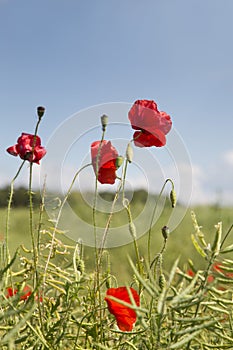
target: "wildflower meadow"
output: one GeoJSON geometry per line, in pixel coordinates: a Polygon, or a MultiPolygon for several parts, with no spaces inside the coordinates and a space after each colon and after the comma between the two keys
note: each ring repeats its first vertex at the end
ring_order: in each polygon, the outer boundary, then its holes
{"type": "MultiPolygon", "coordinates": [[[[167,219],[161,214],[159,218],[159,245],[154,246],[154,227],[161,200],[165,200],[167,212],[173,213],[180,204],[175,181],[171,178],[166,178],[159,193],[150,204],[152,214],[146,218],[148,226],[144,235],[143,248],[139,242],[139,224],[135,218],[134,208],[126,188],[129,170],[133,163],[135,150],[141,148],[141,156],[149,148],[155,153],[165,147],[172,129],[173,117],[158,108],[153,100],[138,100],[130,107],[124,121],[132,127],[132,138],[127,142],[124,155],[119,154],[113,140],[108,138],[110,115],[95,116],[99,123],[99,138],[86,145],[90,160],[76,171],[64,196],[53,199],[45,179],[41,193],[40,203],[36,202],[33,186],[34,168],[42,165],[49,153],[39,135],[39,128],[46,124],[46,109],[41,106],[37,108],[35,130],[30,133],[22,132],[15,143],[16,135],[12,135],[13,143],[6,151],[11,155],[22,160],[10,182],[9,193],[4,214],[4,233],[0,241],[0,350],[23,349],[27,350],[64,349],[82,350],[89,349],[103,350],[122,349],[146,350],[163,349],[233,349],[233,259],[232,224],[216,221],[211,234],[205,232],[205,222],[200,226],[198,217],[194,211],[190,211],[190,226],[188,232],[182,232],[192,243],[192,248],[197,255],[202,267],[190,258],[181,263],[181,256],[186,247],[183,241],[176,242],[177,256],[167,269],[166,252],[171,243],[172,234],[167,219]],[[92,251],[87,260],[87,245],[81,237],[86,234],[77,224],[73,234],[64,229],[62,222],[70,218],[64,214],[67,203],[71,200],[76,183],[81,174],[91,167],[94,186],[91,208],[87,211],[91,230],[92,251]],[[15,240],[12,230],[15,209],[13,205],[15,189],[23,167],[27,167],[28,180],[27,197],[27,238],[15,249],[10,249],[10,242],[15,240]],[[120,230],[111,231],[116,215],[116,206],[122,214],[126,223],[122,237],[127,237],[131,244],[133,253],[126,256],[128,274],[124,282],[112,271],[112,259],[111,240],[121,236],[120,230]],[[102,185],[113,190],[110,202],[110,210],[103,214],[98,207],[102,185]],[[52,203],[52,216],[46,212],[46,200],[48,192],[52,203]],[[67,235],[78,239],[66,239],[67,235]]],[[[121,270],[126,267],[119,255],[117,265],[121,270]]]]}

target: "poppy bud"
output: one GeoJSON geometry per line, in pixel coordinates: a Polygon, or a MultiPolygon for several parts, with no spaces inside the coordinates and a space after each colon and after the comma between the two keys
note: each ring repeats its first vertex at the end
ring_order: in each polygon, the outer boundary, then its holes
{"type": "Polygon", "coordinates": [[[118,156],[116,159],[116,166],[117,170],[122,164],[124,159],[122,156],[118,156]]]}
{"type": "Polygon", "coordinates": [[[133,159],[133,151],[131,143],[128,143],[126,151],[126,157],[129,163],[131,163],[133,159]]]}
{"type": "Polygon", "coordinates": [[[106,115],[102,115],[101,118],[102,130],[105,131],[108,123],[108,116],[106,115]]]}
{"type": "Polygon", "coordinates": [[[41,106],[40,106],[38,107],[37,108],[37,114],[40,120],[42,118],[45,112],[45,108],[41,106]]]}
{"type": "Polygon", "coordinates": [[[167,240],[168,236],[170,232],[169,228],[166,226],[165,225],[162,229],[162,234],[165,240],[167,240]]]}
{"type": "Polygon", "coordinates": [[[172,206],[173,209],[176,205],[176,193],[174,189],[172,189],[170,193],[170,198],[172,206]]]}

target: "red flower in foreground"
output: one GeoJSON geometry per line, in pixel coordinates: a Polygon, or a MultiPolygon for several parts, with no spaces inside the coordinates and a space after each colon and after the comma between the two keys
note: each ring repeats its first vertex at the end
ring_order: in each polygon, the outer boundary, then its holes
{"type": "Polygon", "coordinates": [[[164,112],[160,112],[157,108],[157,104],[153,101],[147,100],[137,100],[133,105],[130,110],[128,114],[129,119],[131,123],[133,129],[140,130],[135,132],[133,136],[135,145],[139,147],[149,147],[153,146],[160,147],[164,146],[166,143],[166,134],[170,131],[172,126],[172,122],[170,116],[164,112]]]}
{"type": "MultiPolygon", "coordinates": [[[[23,288],[23,292],[22,290],[20,297],[20,300],[27,300],[32,293],[32,288],[27,285],[23,288]]],[[[16,289],[11,288],[13,287],[8,287],[7,290],[6,297],[8,298],[12,297],[18,293],[18,290],[16,289]]]]}
{"type": "MultiPolygon", "coordinates": [[[[108,298],[110,296],[112,296],[125,302],[132,304],[130,298],[128,291],[126,287],[120,287],[118,288],[112,288],[108,289],[106,295],[105,299],[107,302],[109,311],[115,316],[119,329],[123,331],[131,331],[133,328],[133,326],[136,321],[137,316],[135,311],[134,310],[108,298]]],[[[130,290],[134,299],[136,305],[139,306],[140,304],[140,299],[138,294],[137,291],[132,288],[130,288],[130,290]]]]}
{"type": "Polygon", "coordinates": [[[45,156],[46,152],[45,148],[41,146],[41,140],[39,136],[35,136],[31,134],[23,133],[22,134],[19,138],[18,137],[17,144],[8,148],[7,147],[7,152],[12,155],[14,156],[18,156],[19,155],[21,159],[27,160],[31,162],[39,164],[39,161],[45,156]]]}
{"type": "Polygon", "coordinates": [[[93,168],[96,174],[97,161],[97,157],[99,152],[98,167],[98,181],[103,184],[115,184],[117,166],[116,165],[116,161],[118,157],[118,154],[115,148],[112,146],[110,141],[103,140],[101,144],[101,141],[96,141],[91,144],[91,152],[92,162],[93,168]]]}

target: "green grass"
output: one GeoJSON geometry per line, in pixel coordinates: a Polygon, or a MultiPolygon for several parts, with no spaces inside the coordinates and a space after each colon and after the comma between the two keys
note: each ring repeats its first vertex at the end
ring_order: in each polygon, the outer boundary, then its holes
{"type": "MultiPolygon", "coordinates": [[[[57,232],[55,241],[51,240],[53,229],[52,224],[44,211],[40,231],[38,227],[39,209],[35,210],[33,218],[35,235],[40,234],[39,243],[32,252],[29,225],[29,208],[12,208],[10,215],[9,243],[12,258],[16,249],[22,245],[12,266],[0,265],[0,301],[1,305],[0,320],[0,346],[3,350],[16,349],[35,350],[86,349],[101,350],[140,349],[144,350],[163,349],[175,349],[194,350],[200,348],[206,350],[210,348],[227,349],[232,348],[232,329],[233,313],[232,290],[233,260],[231,260],[232,248],[228,261],[225,253],[219,255],[213,242],[218,238],[215,225],[220,221],[224,222],[222,240],[232,224],[232,208],[223,208],[206,206],[193,208],[204,233],[207,251],[206,259],[200,256],[191,242],[191,234],[195,233],[198,241],[199,230],[195,232],[190,208],[177,228],[169,235],[165,252],[162,248],[165,241],[160,229],[168,223],[172,209],[168,200],[161,215],[151,231],[151,251],[152,259],[156,257],[155,263],[149,267],[147,261],[147,247],[148,233],[137,240],[141,259],[137,259],[134,243],[104,251],[100,265],[96,264],[94,248],[86,247],[78,246],[61,232],[57,232]],[[131,333],[122,331],[116,328],[116,320],[107,307],[105,300],[107,290],[121,285],[135,287],[140,295],[140,307],[133,306],[137,313],[137,321],[131,333]],[[189,260],[193,261],[195,273],[191,276],[187,272],[189,260]],[[25,286],[29,286],[32,293],[27,299],[22,299],[25,286]],[[6,291],[10,288],[17,291],[14,296],[7,297],[6,291]],[[213,270],[216,263],[221,264],[221,271],[213,270]],[[53,255],[50,258],[50,247],[53,255]]],[[[92,210],[77,195],[71,197],[70,204],[77,215],[83,219],[76,229],[77,235],[84,230],[86,223],[92,224],[92,210]]],[[[130,205],[134,222],[145,206],[145,200],[134,199],[130,205]]],[[[113,216],[112,226],[119,227],[127,223],[127,214],[125,209],[113,216]]],[[[2,240],[5,229],[6,217],[6,209],[0,209],[0,231],[2,240]]],[[[98,213],[98,225],[104,227],[108,217],[107,213],[98,213]]],[[[232,245],[231,234],[223,246],[232,245]]],[[[126,225],[125,235],[130,235],[126,225]]],[[[137,230],[142,229],[136,225],[137,230]]]]}
{"type": "MultiPolygon", "coordinates": [[[[190,237],[194,230],[192,225],[191,212],[191,207],[177,228],[170,234],[166,250],[164,254],[164,267],[169,270],[175,260],[180,256],[180,264],[186,264],[190,258],[198,268],[204,268],[205,261],[201,260],[192,243],[190,237]]],[[[212,206],[199,206],[192,208],[198,217],[198,222],[203,228],[208,243],[212,243],[215,235],[215,226],[217,222],[223,221],[223,234],[227,231],[233,221],[232,212],[232,208],[212,206]]],[[[29,213],[27,208],[12,208],[10,216],[10,223],[9,244],[12,254],[22,244],[26,247],[30,247],[31,241],[29,234],[29,213]]],[[[134,249],[133,244],[128,244],[120,247],[109,249],[111,256],[112,271],[123,284],[128,279],[131,271],[128,262],[128,255],[134,259],[134,249]]],[[[153,228],[152,232],[151,247],[152,256],[157,254],[161,247],[163,242],[161,228],[166,224],[171,211],[170,205],[166,205],[164,210],[161,216],[153,228]]],[[[74,211],[81,217],[84,222],[92,223],[92,210],[85,202],[81,200],[79,194],[75,194],[72,198],[71,205],[74,211]]],[[[127,219],[126,210],[120,212],[113,216],[112,226],[116,227],[127,223],[127,219]]],[[[95,250],[89,247],[84,247],[86,264],[87,268],[93,269],[94,263],[93,254],[95,250]]],[[[132,203],[132,213],[135,218],[143,210],[144,204],[143,200],[135,199],[132,203]]],[[[138,241],[141,256],[147,256],[147,241],[148,235],[144,234],[138,241]]],[[[1,208],[0,211],[0,240],[3,235],[5,229],[6,213],[6,209],[1,208]]],[[[104,228],[108,215],[98,213],[98,224],[104,228]]],[[[44,215],[42,228],[50,228],[52,225],[48,220],[46,213],[44,215]]],[[[59,235],[59,239],[66,243],[73,243],[69,238],[64,235],[59,235]]],[[[38,213],[35,211],[34,224],[36,229],[38,213]]],[[[80,226],[77,230],[85,229],[85,223],[84,226],[80,226]]],[[[124,234],[129,235],[128,229],[124,234]]]]}

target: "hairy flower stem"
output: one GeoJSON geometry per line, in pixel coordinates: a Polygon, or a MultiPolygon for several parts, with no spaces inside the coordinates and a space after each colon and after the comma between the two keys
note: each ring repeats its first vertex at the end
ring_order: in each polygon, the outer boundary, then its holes
{"type": "Polygon", "coordinates": [[[110,226],[111,221],[114,213],[114,208],[118,198],[121,191],[122,189],[123,191],[123,201],[124,199],[124,188],[126,177],[126,173],[127,169],[128,161],[126,160],[123,166],[122,175],[120,179],[120,181],[114,197],[109,215],[104,231],[103,237],[101,243],[99,250],[98,263],[99,267],[101,264],[101,260],[105,244],[107,236],[110,226]]]}
{"type": "MultiPolygon", "coordinates": [[[[11,182],[9,199],[8,202],[7,213],[6,222],[5,241],[5,250],[4,255],[5,265],[9,264],[10,260],[9,241],[9,228],[10,218],[10,214],[12,203],[14,191],[14,184],[25,162],[25,159],[21,164],[16,174],[12,180],[11,182]]],[[[8,276],[6,279],[6,283],[7,285],[8,276]]]]}
{"type": "Polygon", "coordinates": [[[172,190],[174,191],[174,185],[173,181],[169,178],[168,180],[167,178],[163,185],[158,197],[155,203],[155,204],[152,215],[151,219],[150,226],[148,233],[148,243],[147,243],[148,259],[149,265],[151,265],[151,237],[153,222],[158,205],[161,197],[165,188],[167,183],[170,182],[172,186],[172,190]]]}
{"type": "MultiPolygon", "coordinates": [[[[32,161],[30,162],[29,175],[29,185],[28,189],[29,201],[29,228],[31,239],[33,253],[34,271],[34,280],[33,278],[34,288],[35,288],[39,281],[38,280],[37,266],[38,254],[37,248],[35,242],[33,226],[33,194],[32,189],[33,169],[33,161],[32,161]]],[[[39,118],[35,128],[34,137],[32,148],[32,160],[33,160],[33,156],[36,143],[36,141],[39,125],[41,121],[41,118],[39,118]]]]}
{"type": "Polygon", "coordinates": [[[61,216],[63,208],[68,198],[71,193],[72,189],[77,178],[81,171],[90,166],[91,164],[89,163],[78,170],[75,174],[72,181],[70,186],[61,204],[60,205],[58,213],[53,230],[52,235],[50,248],[46,263],[44,271],[43,285],[46,281],[47,271],[51,257],[52,257],[55,240],[56,233],[61,216]]]}
{"type": "MultiPolygon", "coordinates": [[[[98,181],[99,163],[100,155],[102,146],[104,139],[106,128],[102,128],[102,133],[101,140],[99,145],[96,159],[95,178],[95,187],[94,198],[92,214],[93,222],[94,235],[95,245],[95,253],[96,271],[96,275],[94,281],[94,293],[93,297],[94,303],[94,321],[96,324],[96,300],[100,301],[99,302],[99,308],[101,311],[101,304],[102,302],[100,288],[100,271],[99,256],[99,252],[97,238],[97,233],[96,212],[97,201],[98,189],[98,181]]],[[[102,313],[100,310],[99,314],[100,322],[102,319],[102,313]]],[[[102,336],[102,328],[101,330],[101,338],[102,336]]]]}

